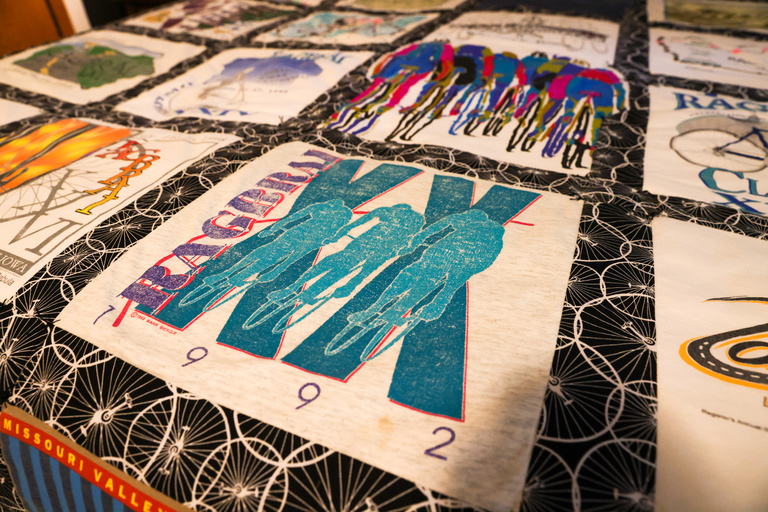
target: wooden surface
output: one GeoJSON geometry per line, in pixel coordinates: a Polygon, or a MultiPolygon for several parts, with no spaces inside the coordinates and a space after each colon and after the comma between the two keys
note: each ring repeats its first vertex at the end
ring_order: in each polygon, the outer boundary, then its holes
{"type": "Polygon", "coordinates": [[[0,55],[3,55],[56,40],[74,33],[71,23],[61,0],[0,0],[0,19],[6,21],[4,28],[0,33],[0,55]]]}

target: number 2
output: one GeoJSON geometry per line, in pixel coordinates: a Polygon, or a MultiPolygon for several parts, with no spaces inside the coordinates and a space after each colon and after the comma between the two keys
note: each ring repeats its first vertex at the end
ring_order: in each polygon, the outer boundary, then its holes
{"type": "Polygon", "coordinates": [[[447,446],[453,443],[456,437],[455,432],[451,429],[447,427],[438,427],[433,431],[433,435],[435,435],[442,430],[446,431],[450,433],[450,438],[446,441],[424,451],[424,454],[430,456],[443,460],[447,460],[447,457],[434,452],[439,449],[447,446]]]}

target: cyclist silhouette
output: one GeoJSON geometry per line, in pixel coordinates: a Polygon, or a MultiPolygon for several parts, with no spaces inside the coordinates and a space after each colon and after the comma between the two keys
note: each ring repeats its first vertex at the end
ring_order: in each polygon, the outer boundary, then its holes
{"type": "Polygon", "coordinates": [[[309,311],[303,313],[301,317],[292,321],[291,327],[332,298],[342,298],[352,294],[356,287],[389,259],[408,247],[408,241],[420,230],[424,223],[424,217],[404,203],[394,206],[377,208],[354,222],[345,226],[336,238],[341,239],[344,235],[349,236],[353,239],[343,250],[325,257],[299,277],[293,284],[284,289],[270,293],[268,302],[255,311],[244,323],[243,328],[250,329],[286,308],[295,304],[295,308],[287,312],[274,328],[273,332],[282,332],[288,328],[288,322],[294,311],[306,305],[313,306],[309,311]],[[365,225],[370,225],[366,231],[354,237],[350,234],[352,230],[365,225]],[[346,278],[350,279],[336,289],[332,288],[346,278]],[[302,290],[305,285],[311,282],[309,286],[302,290]]]}
{"type": "Polygon", "coordinates": [[[463,285],[474,275],[486,269],[495,261],[503,246],[504,228],[498,223],[489,219],[487,214],[480,210],[473,209],[448,216],[431,225],[413,237],[402,253],[414,252],[423,243],[426,247],[419,259],[401,271],[373,305],[364,310],[348,315],[348,325],[335,336],[325,351],[326,355],[332,355],[345,349],[362,336],[372,330],[376,333],[361,354],[361,361],[366,361],[378,356],[413,329],[419,322],[435,320],[441,316],[455,293],[463,285]],[[376,350],[380,343],[394,327],[402,327],[402,331],[383,348],[376,350]],[[358,329],[357,333],[347,338],[354,328],[358,329]]]}
{"type": "Polygon", "coordinates": [[[338,234],[341,229],[352,218],[352,211],[339,199],[320,203],[315,203],[282,219],[256,235],[260,238],[277,235],[275,239],[253,250],[225,271],[204,277],[201,285],[180,301],[179,305],[183,307],[199,301],[213,294],[205,309],[212,309],[219,306],[244,292],[255,284],[274,280],[291,265],[310,252],[318,249],[324,245],[338,240],[338,234]],[[240,288],[239,292],[220,302],[233,288],[240,288]]]}

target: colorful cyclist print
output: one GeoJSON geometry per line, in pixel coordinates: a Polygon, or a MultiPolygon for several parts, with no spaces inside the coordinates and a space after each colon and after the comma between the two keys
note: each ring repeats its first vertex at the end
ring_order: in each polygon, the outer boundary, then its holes
{"type": "Polygon", "coordinates": [[[369,70],[371,85],[332,116],[324,127],[354,134],[364,134],[373,128],[384,113],[397,110],[399,122],[386,139],[411,141],[423,130],[441,118],[452,119],[447,135],[496,137],[511,123],[515,128],[506,143],[506,151],[530,152],[536,147],[544,158],[560,157],[563,169],[584,168],[583,156],[594,149],[605,118],[626,110],[626,89],[620,74],[612,69],[591,68],[586,63],[563,56],[549,56],[541,52],[520,57],[511,52],[496,53],[486,47],[472,44],[456,46],[442,42],[428,42],[407,46],[382,57],[369,70]],[[407,104],[406,96],[417,89],[414,102],[407,104]]]}
{"type": "Polygon", "coordinates": [[[692,65],[764,76],[768,74],[768,66],[765,62],[765,55],[768,51],[768,45],[763,42],[744,40],[734,44],[714,43],[711,39],[699,34],[690,35],[686,34],[674,37],[663,35],[656,38],[656,44],[672,56],[675,62],[692,65]]]}
{"type": "Polygon", "coordinates": [[[218,243],[209,246],[196,241],[175,248],[174,253],[201,264],[200,255],[210,260],[181,274],[175,274],[161,263],[150,267],[120,293],[137,312],[178,331],[195,330],[200,317],[224,314],[227,318],[216,339],[219,344],[265,359],[276,359],[311,374],[345,382],[367,363],[400,345],[400,352],[412,355],[400,358],[392,378],[389,399],[415,410],[463,421],[464,415],[469,281],[492,266],[504,249],[505,224],[541,197],[535,192],[494,186],[474,203],[475,186],[470,180],[451,176],[430,176],[408,165],[381,164],[353,181],[363,161],[339,158],[312,150],[323,162],[308,176],[280,172],[258,182],[258,187],[237,195],[228,205],[244,213],[236,219],[226,220],[226,211],[204,223],[201,230],[218,243]],[[418,178],[432,181],[426,208],[422,213],[406,202],[366,209],[363,205],[418,178]],[[302,194],[283,218],[264,219],[289,193],[300,190],[302,194]],[[314,312],[333,301],[344,305],[318,326],[314,312]],[[304,332],[305,339],[292,349],[282,348],[285,332],[304,332]],[[269,225],[240,242],[236,241],[266,221],[269,225]],[[234,245],[218,245],[229,238],[234,245]]]}

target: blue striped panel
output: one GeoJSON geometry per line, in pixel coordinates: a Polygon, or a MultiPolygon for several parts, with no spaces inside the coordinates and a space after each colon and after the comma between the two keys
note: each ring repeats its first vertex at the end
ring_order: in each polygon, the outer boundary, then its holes
{"type": "Polygon", "coordinates": [[[96,485],[91,485],[91,493],[94,505],[94,512],[105,512],[103,504],[103,494],[101,490],[96,485]]]}
{"type": "Polygon", "coordinates": [[[72,473],[63,462],[59,466],[59,476],[62,482],[63,491],[66,499],[67,506],[70,512],[76,512],[77,510],[76,500],[73,494],[70,479],[72,473]]]}
{"type": "Polygon", "coordinates": [[[21,488],[21,492],[26,508],[32,512],[39,512],[32,500],[31,492],[28,480],[23,472],[25,466],[23,464],[21,452],[21,442],[15,438],[7,436],[11,459],[13,462],[13,469],[16,473],[16,481],[21,488]]]}
{"type": "Polygon", "coordinates": [[[69,472],[70,485],[75,502],[76,507],[78,512],[89,512],[86,508],[84,500],[81,486],[82,480],[80,476],[73,471],[71,469],[69,472]]]}
{"type": "Polygon", "coordinates": [[[50,472],[53,478],[59,505],[62,512],[71,512],[66,494],[65,493],[61,475],[61,466],[58,461],[50,457],[50,472]]]}
{"type": "MultiPolygon", "coordinates": [[[[49,481],[46,477],[43,466],[47,466],[48,474],[50,474],[49,465],[41,462],[39,450],[28,445],[27,450],[32,464],[34,475],[38,488],[40,499],[42,503],[42,509],[46,511],[52,511],[53,509],[48,492],[48,487],[49,481]]],[[[45,455],[46,459],[51,460],[49,456],[45,455]]]]}

